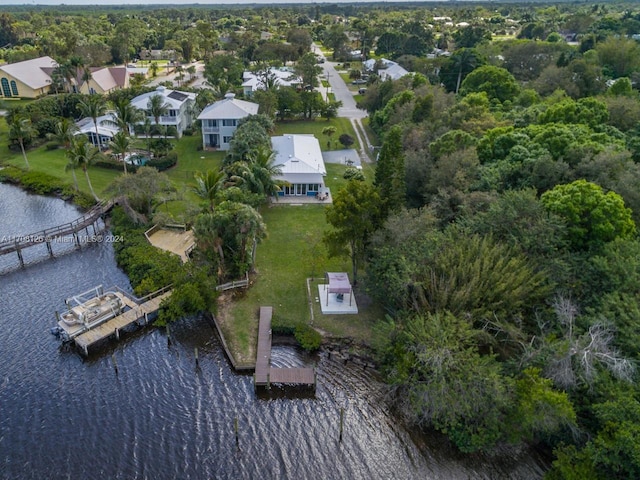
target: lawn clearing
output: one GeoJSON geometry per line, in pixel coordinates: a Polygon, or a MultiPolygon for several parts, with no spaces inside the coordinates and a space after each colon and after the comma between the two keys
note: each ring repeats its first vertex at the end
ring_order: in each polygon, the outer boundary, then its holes
{"type": "Polygon", "coordinates": [[[321,150],[332,150],[332,148],[327,148],[327,136],[322,134],[322,131],[325,127],[332,126],[336,127],[336,132],[331,136],[332,146],[337,147],[333,149],[342,148],[337,139],[343,134],[347,134],[354,138],[355,142],[352,148],[359,149],[359,144],[352,125],[349,119],[345,118],[335,118],[328,121],[325,119],[305,120],[277,122],[274,135],[276,136],[290,134],[313,134],[318,140],[320,144],[321,150]]]}

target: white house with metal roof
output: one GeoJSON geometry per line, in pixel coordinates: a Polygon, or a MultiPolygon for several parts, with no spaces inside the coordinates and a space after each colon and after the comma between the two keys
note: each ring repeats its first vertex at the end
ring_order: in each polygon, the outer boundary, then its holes
{"type": "Polygon", "coordinates": [[[177,137],[181,136],[185,129],[191,126],[193,121],[192,115],[193,107],[195,104],[196,93],[184,92],[168,89],[163,86],[159,86],[155,91],[149,92],[138,96],[131,100],[131,105],[145,112],[152,124],[155,124],[155,118],[149,113],[149,104],[151,97],[157,96],[161,96],[164,104],[168,106],[167,113],[159,118],[159,125],[175,128],[177,137]]]}
{"type": "Polygon", "coordinates": [[[46,56],[38,58],[0,66],[0,98],[35,98],[49,93],[52,83],[51,74],[58,66],[58,64],[53,58],[46,56]]]}
{"type": "Polygon", "coordinates": [[[324,176],[326,176],[326,170],[318,140],[312,135],[297,134],[271,137],[272,148],[275,156],[274,164],[279,166],[281,173],[273,178],[287,182],[289,186],[284,186],[279,194],[283,196],[311,196],[326,195],[327,190],[324,183],[324,176]]]}
{"type": "Polygon", "coordinates": [[[378,60],[372,59],[363,62],[363,68],[368,71],[374,71],[377,64],[379,67],[377,73],[381,80],[397,80],[410,73],[396,62],[383,58],[378,60]]]}
{"type": "Polygon", "coordinates": [[[291,68],[283,67],[277,68],[272,66],[265,75],[259,75],[250,71],[243,72],[243,81],[242,86],[245,97],[251,97],[256,90],[264,90],[268,87],[265,84],[265,79],[275,87],[287,87],[291,86],[296,87],[301,86],[302,81],[300,77],[295,74],[291,68]]]}
{"type": "Polygon", "coordinates": [[[117,116],[113,110],[106,113],[106,114],[96,118],[96,123],[90,117],[84,118],[75,123],[78,128],[74,135],[85,135],[93,145],[103,150],[109,148],[109,143],[120,130],[116,122],[117,116]],[[97,122],[97,136],[96,133],[96,124],[97,122]]]}
{"type": "Polygon", "coordinates": [[[202,111],[198,117],[202,124],[202,129],[203,148],[213,148],[223,150],[229,150],[232,137],[236,130],[239,121],[244,118],[258,113],[259,105],[255,103],[236,99],[234,93],[227,93],[224,99],[209,105],[202,111]]]}

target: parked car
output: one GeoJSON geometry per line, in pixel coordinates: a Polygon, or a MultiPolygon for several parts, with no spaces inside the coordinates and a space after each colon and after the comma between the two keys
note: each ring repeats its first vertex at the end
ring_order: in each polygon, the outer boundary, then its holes
{"type": "Polygon", "coordinates": [[[365,88],[361,88],[358,90],[358,94],[362,95],[366,93],[367,89],[365,88]]]}
{"type": "Polygon", "coordinates": [[[351,83],[355,85],[359,85],[366,84],[367,82],[367,80],[361,79],[355,79],[357,80],[353,80],[351,83]]]}

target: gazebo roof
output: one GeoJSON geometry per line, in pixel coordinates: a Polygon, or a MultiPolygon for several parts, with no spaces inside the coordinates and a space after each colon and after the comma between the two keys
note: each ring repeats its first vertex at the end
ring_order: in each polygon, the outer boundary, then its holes
{"type": "Polygon", "coordinates": [[[341,272],[327,272],[326,277],[329,282],[328,293],[351,293],[351,285],[347,273],[341,272]]]}

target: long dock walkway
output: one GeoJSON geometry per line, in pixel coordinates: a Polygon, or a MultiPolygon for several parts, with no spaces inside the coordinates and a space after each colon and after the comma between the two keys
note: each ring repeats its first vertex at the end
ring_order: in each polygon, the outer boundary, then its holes
{"type": "Polygon", "coordinates": [[[273,384],[303,385],[315,387],[316,381],[315,369],[311,368],[298,368],[294,367],[272,368],[270,364],[272,339],[271,324],[273,308],[269,306],[262,306],[260,310],[257,353],[254,379],[255,387],[264,386],[268,388],[273,384]]]}
{"type": "Polygon", "coordinates": [[[20,263],[24,268],[24,262],[22,254],[23,249],[42,243],[46,243],[50,256],[53,256],[53,251],[50,243],[60,238],[72,235],[78,247],[81,243],[78,237],[79,232],[93,225],[94,233],[97,233],[95,222],[106,214],[115,204],[114,200],[98,203],[81,217],[71,222],[26,235],[18,236],[11,236],[11,238],[3,238],[0,242],[0,255],[17,252],[20,263]]]}

